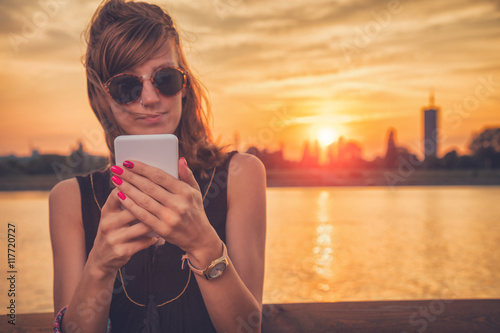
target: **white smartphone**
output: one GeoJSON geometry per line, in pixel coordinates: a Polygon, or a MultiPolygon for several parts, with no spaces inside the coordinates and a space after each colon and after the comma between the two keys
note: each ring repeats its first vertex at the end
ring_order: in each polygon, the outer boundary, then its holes
{"type": "Polygon", "coordinates": [[[172,134],[153,134],[151,135],[123,135],[116,137],[114,141],[115,155],[115,164],[120,165],[127,160],[135,160],[160,169],[177,178],[178,178],[178,140],[176,136],[172,134]]]}
{"type": "MultiPolygon", "coordinates": [[[[178,178],[178,140],[176,136],[172,134],[155,134],[151,135],[124,135],[116,137],[114,141],[115,155],[115,165],[121,166],[125,160],[133,160],[141,162],[160,169],[173,176],[178,178]]],[[[154,232],[150,232],[147,236],[154,237],[159,236],[154,232]]],[[[130,224],[134,224],[140,221],[135,221],[130,224]]]]}

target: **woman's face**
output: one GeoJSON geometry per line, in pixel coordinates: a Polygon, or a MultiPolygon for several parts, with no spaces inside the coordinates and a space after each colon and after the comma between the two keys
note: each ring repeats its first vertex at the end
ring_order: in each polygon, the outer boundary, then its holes
{"type": "MultiPolygon", "coordinates": [[[[167,97],[157,92],[149,78],[143,78],[143,89],[141,95],[136,101],[125,105],[117,103],[108,96],[108,100],[113,114],[120,127],[126,132],[131,135],[144,134],[173,134],[179,124],[182,112],[182,99],[185,95],[185,87],[176,95],[167,97]]],[[[179,67],[177,56],[175,49],[171,47],[172,43],[167,43],[161,49],[145,62],[139,65],[126,70],[125,72],[140,76],[153,74],[154,71],[160,67],[172,66],[179,67]]]]}

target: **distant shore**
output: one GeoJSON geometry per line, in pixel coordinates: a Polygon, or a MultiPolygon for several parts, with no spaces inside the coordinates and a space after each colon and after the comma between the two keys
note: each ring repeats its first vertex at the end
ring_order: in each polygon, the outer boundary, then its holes
{"type": "Polygon", "coordinates": [[[275,187],[308,186],[435,186],[474,185],[478,186],[493,185],[500,185],[500,170],[415,170],[411,171],[403,170],[368,170],[364,169],[342,170],[325,171],[311,169],[313,170],[268,170],[268,187],[275,187]]]}
{"type": "MultiPolygon", "coordinates": [[[[304,170],[294,169],[279,170],[273,169],[267,171],[267,181],[268,187],[298,187],[321,186],[457,186],[461,185],[468,186],[475,186],[500,185],[500,170],[416,170],[412,171],[384,170],[367,170],[361,169],[328,171],[317,169],[304,170]]],[[[16,176],[0,176],[0,191],[50,191],[60,180],[54,173],[52,175],[40,175],[30,176],[26,175],[16,176]]]]}
{"type": "Polygon", "coordinates": [[[49,191],[61,180],[54,174],[49,175],[26,175],[4,176],[5,175],[0,176],[0,191],[49,191]]]}

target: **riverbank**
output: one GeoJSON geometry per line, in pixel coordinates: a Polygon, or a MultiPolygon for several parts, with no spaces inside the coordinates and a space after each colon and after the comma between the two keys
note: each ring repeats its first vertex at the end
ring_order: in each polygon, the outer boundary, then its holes
{"type": "Polygon", "coordinates": [[[311,169],[309,170],[268,170],[268,187],[316,186],[460,186],[479,185],[477,186],[494,185],[500,185],[500,170],[367,170],[361,169],[328,171],[311,169]]]}
{"type": "MultiPolygon", "coordinates": [[[[415,170],[411,171],[403,170],[365,170],[361,169],[328,171],[317,169],[304,170],[292,169],[281,170],[273,169],[267,171],[267,179],[268,187],[341,186],[460,186],[473,186],[500,185],[500,170],[415,170]]],[[[55,174],[30,176],[26,175],[16,176],[0,176],[0,191],[48,191],[61,180],[55,174]]],[[[66,179],[75,175],[65,175],[66,179]]]]}
{"type": "Polygon", "coordinates": [[[50,191],[60,180],[54,173],[49,175],[26,175],[4,176],[0,176],[0,191],[50,191]]]}

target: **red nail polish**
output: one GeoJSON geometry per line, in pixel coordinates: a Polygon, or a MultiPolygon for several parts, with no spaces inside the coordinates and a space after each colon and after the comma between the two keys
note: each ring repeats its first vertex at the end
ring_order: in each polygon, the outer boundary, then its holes
{"type": "Polygon", "coordinates": [[[187,166],[187,162],[185,158],[183,157],[181,157],[181,159],[184,165],[187,166]]]}
{"type": "Polygon", "coordinates": [[[121,200],[125,200],[126,198],[126,197],[122,192],[118,192],[117,194],[118,196],[121,200]]]}
{"type": "Polygon", "coordinates": [[[124,171],[121,167],[114,165],[116,166],[112,166],[111,169],[112,172],[119,175],[123,174],[123,170],[124,171]]]}
{"type": "Polygon", "coordinates": [[[132,169],[134,167],[134,163],[130,161],[124,161],[123,164],[123,166],[129,169],[132,169]]]}
{"type": "Polygon", "coordinates": [[[122,179],[115,175],[110,179],[117,185],[121,185],[123,181],[122,180],[122,179]]]}

